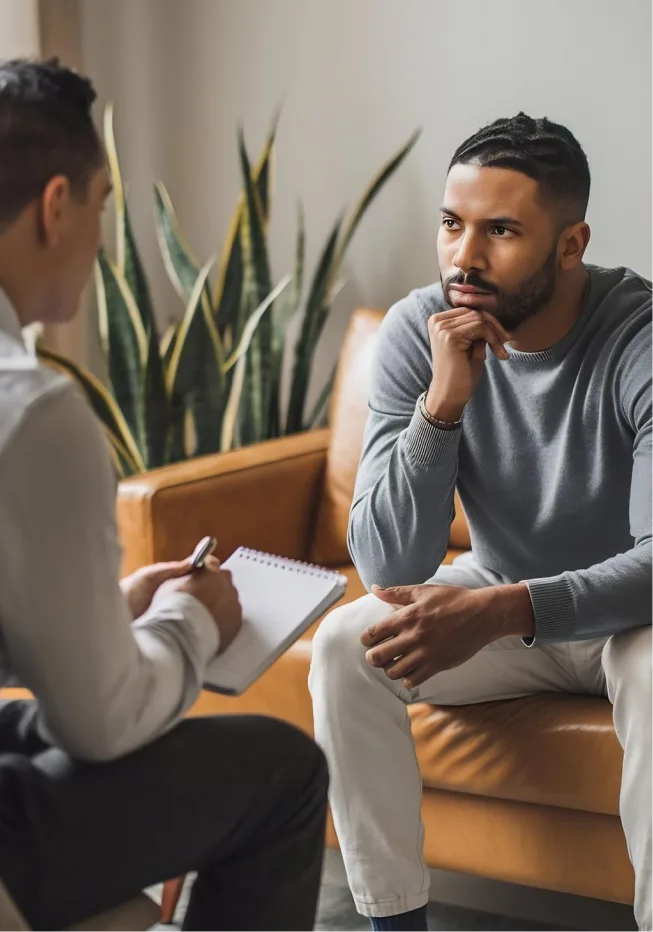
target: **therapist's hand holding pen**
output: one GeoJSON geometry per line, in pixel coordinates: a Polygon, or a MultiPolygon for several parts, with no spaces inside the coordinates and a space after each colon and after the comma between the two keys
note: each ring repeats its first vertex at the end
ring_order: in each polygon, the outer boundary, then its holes
{"type": "Polygon", "coordinates": [[[148,608],[157,590],[162,588],[185,592],[193,596],[205,606],[212,616],[218,629],[220,637],[220,652],[224,651],[234,639],[242,624],[242,611],[237,593],[228,570],[221,570],[220,561],[210,555],[215,546],[213,538],[204,538],[198,545],[193,555],[183,561],[155,564],[141,569],[122,580],[120,584],[134,618],[140,617],[148,608]]]}

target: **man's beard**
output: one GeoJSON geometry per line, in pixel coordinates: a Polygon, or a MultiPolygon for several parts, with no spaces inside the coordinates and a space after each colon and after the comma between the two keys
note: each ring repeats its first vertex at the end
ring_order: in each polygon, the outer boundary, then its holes
{"type": "Polygon", "coordinates": [[[448,304],[453,307],[448,296],[449,289],[456,285],[468,285],[493,294],[496,298],[496,308],[492,311],[493,315],[506,330],[512,331],[534,316],[550,302],[555,292],[556,280],[557,255],[555,246],[541,268],[535,273],[520,283],[515,291],[507,292],[485,282],[480,275],[473,272],[466,274],[459,272],[444,281],[441,275],[444,296],[448,304]]]}

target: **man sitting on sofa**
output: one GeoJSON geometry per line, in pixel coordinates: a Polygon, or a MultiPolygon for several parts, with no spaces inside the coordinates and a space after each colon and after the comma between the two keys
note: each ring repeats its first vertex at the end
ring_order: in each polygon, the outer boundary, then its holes
{"type": "Polygon", "coordinates": [[[454,705],[512,698],[545,690],[610,697],[624,758],[620,812],[635,876],[635,915],[640,928],[651,930],[651,284],[627,268],[603,269],[582,263],[590,232],[585,217],[590,187],[589,167],[581,146],[566,127],[522,114],[487,125],[461,145],[449,164],[437,248],[442,283],[417,290],[389,310],[378,337],[366,434],[350,517],[349,546],[360,576],[372,594],[330,613],[315,636],[310,681],[317,737],[332,767],[331,806],[356,907],[378,929],[425,929],[429,876],[422,852],[421,783],[405,706],[418,701],[454,705]],[[470,527],[472,550],[443,567],[457,486],[470,527]]]}
{"type": "Polygon", "coordinates": [[[145,568],[118,584],[120,556],[115,519],[115,483],[105,438],[89,406],[70,380],[40,365],[21,340],[21,325],[68,320],[76,311],[100,242],[100,212],[110,189],[103,150],[89,113],[95,95],[88,81],[52,62],[0,62],[0,686],[16,675],[34,694],[37,701],[0,703],[0,877],[33,929],[61,929],[120,903],[146,886],[197,869],[198,874],[183,927],[190,929],[307,929],[313,926],[320,880],[326,807],[327,772],[323,754],[307,736],[282,722],[260,717],[218,717],[179,722],[198,696],[207,664],[240,630],[241,608],[229,575],[210,557],[205,570],[190,573],[190,561],[145,568]]]}

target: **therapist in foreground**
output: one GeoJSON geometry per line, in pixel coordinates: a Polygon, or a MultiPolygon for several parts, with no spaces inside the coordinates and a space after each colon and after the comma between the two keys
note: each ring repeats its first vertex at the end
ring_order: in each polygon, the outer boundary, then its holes
{"type": "Polygon", "coordinates": [[[115,481],[102,430],[78,389],[66,378],[40,366],[22,341],[21,328],[35,322],[62,323],[74,316],[100,244],[100,216],[110,190],[104,152],[90,116],[95,94],[89,81],[54,62],[17,61],[0,62],[0,686],[18,681],[33,692],[35,700],[0,702],[0,877],[33,929],[61,929],[121,902],[147,886],[192,871],[198,871],[184,923],[184,929],[303,930],[313,927],[321,870],[328,777],[323,755],[308,737],[283,722],[261,717],[228,716],[181,721],[199,694],[207,663],[230,643],[241,626],[241,608],[229,574],[209,555],[202,570],[191,572],[191,561],[147,567],[118,583],[120,552],[115,521],[115,481]]]}

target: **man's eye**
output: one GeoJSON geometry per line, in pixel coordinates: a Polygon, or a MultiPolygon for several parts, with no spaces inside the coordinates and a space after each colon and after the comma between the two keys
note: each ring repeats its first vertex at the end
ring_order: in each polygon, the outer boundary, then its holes
{"type": "Polygon", "coordinates": [[[492,228],[492,232],[501,237],[506,235],[512,232],[505,227],[501,226],[496,226],[492,228]]]}
{"type": "Polygon", "coordinates": [[[442,222],[445,227],[450,230],[455,229],[457,225],[457,221],[450,218],[444,218],[442,222]]]}

